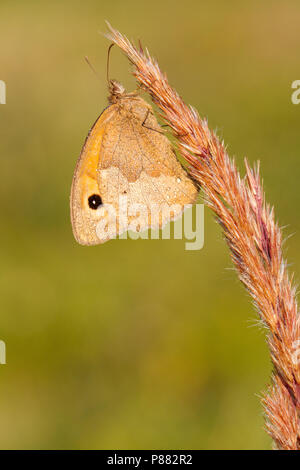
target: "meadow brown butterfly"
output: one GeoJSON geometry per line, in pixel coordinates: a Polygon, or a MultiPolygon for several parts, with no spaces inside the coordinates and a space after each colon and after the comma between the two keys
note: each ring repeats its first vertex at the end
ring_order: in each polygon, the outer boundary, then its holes
{"type": "Polygon", "coordinates": [[[122,85],[114,80],[109,80],[110,104],[102,113],[94,124],[87,137],[76,166],[72,184],[70,202],[72,227],[75,239],[82,245],[95,245],[113,238],[129,230],[141,232],[149,228],[160,228],[170,221],[179,217],[187,205],[194,203],[198,193],[198,189],[176,158],[176,154],[157,121],[151,106],[135,93],[126,93],[122,85]]]}

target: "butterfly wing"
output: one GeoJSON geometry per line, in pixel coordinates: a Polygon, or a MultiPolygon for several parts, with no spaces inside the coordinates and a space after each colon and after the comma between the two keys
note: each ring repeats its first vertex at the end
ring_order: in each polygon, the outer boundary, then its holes
{"type": "Polygon", "coordinates": [[[87,137],[76,166],[74,173],[71,191],[70,201],[71,221],[74,236],[78,243],[85,245],[95,245],[101,242],[98,237],[96,231],[97,224],[103,217],[101,210],[103,203],[103,198],[98,186],[97,171],[99,164],[99,156],[107,123],[113,118],[116,106],[112,105],[105,109],[93,126],[87,137]]]}
{"type": "Polygon", "coordinates": [[[102,243],[130,229],[140,233],[150,227],[157,228],[180,216],[185,205],[194,203],[198,190],[178,161],[169,141],[163,133],[149,105],[140,97],[123,98],[121,103],[111,105],[100,116],[89,133],[76,166],[71,193],[71,218],[74,236],[81,245],[93,245],[102,243]]]}
{"type": "Polygon", "coordinates": [[[184,209],[185,205],[194,203],[197,196],[198,190],[178,161],[169,141],[162,131],[149,105],[140,98],[124,100],[122,107],[114,117],[107,125],[101,148],[99,162],[98,182],[105,202],[113,207],[117,217],[117,230],[121,233],[129,228],[141,232],[150,227],[155,228],[161,227],[168,222],[179,217],[184,209]]]}

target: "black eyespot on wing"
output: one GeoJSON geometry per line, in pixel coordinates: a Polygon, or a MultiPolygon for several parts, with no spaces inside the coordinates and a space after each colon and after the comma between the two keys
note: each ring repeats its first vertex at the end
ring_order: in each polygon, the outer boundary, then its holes
{"type": "Polygon", "coordinates": [[[88,199],[88,204],[90,208],[96,210],[99,206],[103,204],[102,201],[101,197],[97,194],[92,194],[88,199]]]}

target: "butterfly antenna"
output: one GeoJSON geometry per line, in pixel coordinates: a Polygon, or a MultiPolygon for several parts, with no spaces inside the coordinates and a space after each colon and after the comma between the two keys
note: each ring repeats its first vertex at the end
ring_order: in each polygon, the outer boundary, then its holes
{"type": "Polygon", "coordinates": [[[107,81],[109,86],[110,82],[109,75],[109,70],[110,56],[110,52],[112,48],[114,45],[114,43],[113,43],[109,46],[107,56],[107,81]]]}
{"type": "Polygon", "coordinates": [[[97,72],[93,66],[90,62],[87,56],[85,56],[85,60],[93,72],[97,77],[100,81],[100,77],[97,72]]]}

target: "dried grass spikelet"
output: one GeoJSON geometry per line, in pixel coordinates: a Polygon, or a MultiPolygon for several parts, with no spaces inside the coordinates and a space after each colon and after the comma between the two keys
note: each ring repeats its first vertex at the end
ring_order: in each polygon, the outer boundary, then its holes
{"type": "Polygon", "coordinates": [[[134,66],[133,73],[140,84],[150,95],[162,112],[163,119],[168,123],[178,140],[179,151],[189,165],[188,171],[201,185],[208,205],[213,211],[222,228],[240,279],[252,297],[260,317],[267,330],[267,339],[274,368],[272,386],[263,399],[266,416],[266,429],[273,439],[277,449],[300,450],[300,353],[299,361],[295,361],[295,345],[300,345],[300,324],[295,289],[288,275],[286,263],[282,255],[282,233],[275,220],[273,209],[266,203],[259,175],[259,165],[252,169],[245,159],[246,174],[244,178],[240,176],[234,161],[228,156],[224,144],[209,128],[206,120],[200,118],[197,111],[184,103],[175,90],[170,86],[166,77],[160,70],[158,64],[150,55],[148,51],[144,52],[141,46],[137,48],[124,36],[109,25],[110,31],[108,37],[122,49],[134,66]]]}

